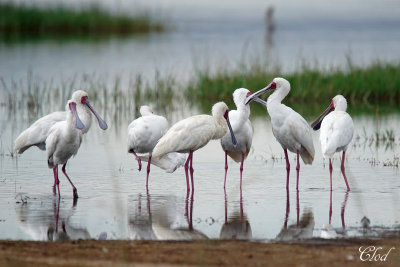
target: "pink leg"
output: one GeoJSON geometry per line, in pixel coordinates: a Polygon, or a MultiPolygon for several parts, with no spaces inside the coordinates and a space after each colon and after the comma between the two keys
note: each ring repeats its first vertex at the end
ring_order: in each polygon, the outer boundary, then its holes
{"type": "Polygon", "coordinates": [[[134,155],[138,163],[138,171],[141,171],[142,165],[141,164],[141,160],[137,155],[136,153],[132,151],[132,152],[134,155]]]}
{"type": "Polygon", "coordinates": [[[341,208],[341,214],[342,226],[344,230],[345,228],[345,222],[344,217],[345,209],[346,207],[349,194],[348,190],[345,195],[345,198],[341,208]]]}
{"type": "Polygon", "coordinates": [[[289,186],[289,179],[290,169],[290,165],[288,155],[287,150],[285,147],[284,151],[286,162],[287,178],[287,182],[286,187],[288,190],[289,186]]]}
{"type": "Polygon", "coordinates": [[[59,214],[60,202],[60,198],[59,198],[56,205],[57,205],[56,210],[56,215],[55,213],[56,219],[56,233],[58,232],[58,228],[59,214]]]}
{"type": "Polygon", "coordinates": [[[350,188],[346,177],[344,164],[345,158],[345,151],[343,151],[343,155],[341,165],[341,169],[345,182],[347,187],[347,191],[350,191],[350,188]]]}
{"type": "Polygon", "coordinates": [[[188,221],[189,225],[189,230],[193,230],[193,225],[192,220],[193,214],[192,216],[193,212],[193,196],[190,201],[190,209],[188,221]]]}
{"type": "Polygon", "coordinates": [[[226,180],[228,167],[227,158],[227,151],[225,151],[225,171],[224,186],[224,190],[226,187],[226,180]]]}
{"type": "Polygon", "coordinates": [[[332,192],[332,172],[333,168],[332,165],[332,161],[330,157],[329,159],[329,163],[330,177],[330,189],[332,192]]]}
{"type": "MultiPolygon", "coordinates": [[[[53,167],[53,171],[55,182],[56,187],[57,185],[58,195],[59,199],[60,197],[59,181],[58,176],[58,165],[55,165],[55,167],[53,167]]],[[[53,187],[53,192],[54,194],[55,190],[53,187]]]]}
{"type": "Polygon", "coordinates": [[[193,202],[194,188],[194,178],[193,176],[194,170],[192,166],[193,158],[193,151],[191,151],[190,154],[191,155],[190,158],[190,167],[191,183],[192,189],[191,196],[193,202]]]}
{"type": "Polygon", "coordinates": [[[244,158],[244,156],[245,158],[244,153],[242,153],[241,158],[240,173],[240,194],[242,194],[242,174],[243,170],[244,158]]]}
{"type": "Polygon", "coordinates": [[[297,179],[296,188],[298,191],[299,181],[299,173],[300,169],[299,156],[299,150],[297,150],[297,164],[296,168],[297,174],[297,179]]]}
{"type": "Polygon", "coordinates": [[[289,193],[289,189],[287,186],[286,191],[287,195],[286,202],[286,209],[285,218],[284,225],[284,229],[287,229],[288,218],[290,210],[290,204],[289,193]]]}
{"type": "Polygon", "coordinates": [[[150,153],[149,160],[147,165],[147,169],[146,184],[146,188],[148,191],[148,181],[150,170],[150,166],[152,157],[150,153]]]}
{"type": "Polygon", "coordinates": [[[65,170],[66,163],[62,166],[62,170],[64,174],[67,178],[73,188],[73,195],[74,199],[78,198],[77,190],[76,188],[68,176],[65,170]]]}

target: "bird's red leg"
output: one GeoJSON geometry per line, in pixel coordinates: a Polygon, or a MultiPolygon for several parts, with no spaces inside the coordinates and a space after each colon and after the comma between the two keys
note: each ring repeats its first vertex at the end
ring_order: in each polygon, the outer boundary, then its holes
{"type": "Polygon", "coordinates": [[[330,189],[332,192],[332,172],[333,168],[332,165],[332,161],[330,157],[329,159],[329,164],[330,178],[330,189]]]}
{"type": "Polygon", "coordinates": [[[194,170],[192,166],[193,158],[193,151],[191,151],[190,154],[190,168],[191,182],[192,190],[191,194],[192,200],[193,202],[194,186],[194,178],[193,176],[194,170]]]}
{"type": "Polygon", "coordinates": [[[241,158],[240,173],[240,194],[242,194],[242,174],[243,170],[244,158],[244,156],[245,158],[244,153],[241,154],[241,158]]]}
{"type": "Polygon", "coordinates": [[[289,186],[289,179],[290,169],[290,165],[288,157],[287,149],[285,147],[284,151],[286,162],[287,178],[287,182],[286,187],[288,190],[289,186]]]}
{"type": "Polygon", "coordinates": [[[141,171],[142,165],[141,164],[141,160],[137,155],[136,153],[132,151],[132,152],[134,155],[138,163],[138,171],[141,171]]]}
{"type": "Polygon", "coordinates": [[[71,185],[73,189],[73,195],[74,199],[78,198],[78,195],[76,187],[74,185],[68,176],[65,170],[66,162],[62,167],[62,171],[67,178],[71,185]]]}
{"type": "Polygon", "coordinates": [[[147,169],[146,184],[146,188],[148,191],[148,181],[150,170],[150,166],[152,157],[150,153],[149,160],[147,165],[147,169]]]}
{"type": "Polygon", "coordinates": [[[343,155],[341,165],[341,169],[345,182],[347,187],[347,191],[350,191],[350,189],[347,179],[345,172],[344,162],[345,160],[345,151],[343,151],[343,155]]]}
{"type": "Polygon", "coordinates": [[[224,190],[226,187],[226,180],[228,167],[227,158],[227,151],[225,151],[225,171],[224,186],[224,190]]]}
{"type": "Polygon", "coordinates": [[[296,188],[298,191],[299,181],[299,173],[300,169],[299,156],[299,150],[297,150],[297,164],[296,168],[297,174],[297,179],[296,188]]]}

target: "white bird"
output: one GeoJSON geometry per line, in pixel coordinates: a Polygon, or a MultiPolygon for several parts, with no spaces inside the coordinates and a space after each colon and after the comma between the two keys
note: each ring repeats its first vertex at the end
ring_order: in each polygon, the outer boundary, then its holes
{"type": "Polygon", "coordinates": [[[74,198],[78,198],[77,190],[67,175],[65,170],[66,164],[69,158],[77,153],[81,142],[82,136],[90,128],[91,122],[91,115],[90,111],[92,111],[98,120],[100,128],[107,129],[107,125],[95,111],[88,101],[88,97],[86,92],[79,90],[73,93],[71,100],[68,101],[65,112],[55,112],[43,117],[35,122],[27,129],[20,134],[14,142],[14,150],[18,153],[22,153],[31,146],[37,146],[42,150],[46,150],[47,154],[47,159],[49,168],[53,168],[54,178],[53,192],[56,193],[56,185],[59,193],[58,164],[63,164],[62,171],[72,185],[73,189],[74,198]],[[85,125],[82,120],[86,123],[85,125]]]}
{"type": "Polygon", "coordinates": [[[229,110],[227,106],[224,102],[217,102],[212,109],[212,116],[208,115],[199,115],[190,117],[180,121],[173,125],[159,141],[153,150],[153,158],[159,158],[170,152],[190,153],[185,164],[185,170],[187,186],[187,191],[190,191],[189,185],[188,170],[189,164],[190,162],[190,167],[192,190],[194,190],[193,172],[192,162],[193,152],[205,146],[211,139],[219,139],[223,137],[229,129],[231,133],[232,142],[235,146],[237,143],[230,124],[228,114],[229,110]]]}
{"type": "Polygon", "coordinates": [[[46,144],[46,150],[48,167],[53,169],[54,177],[57,186],[59,197],[60,195],[58,172],[58,165],[63,163],[62,170],[63,172],[72,186],[74,199],[78,198],[77,190],[68,176],[65,170],[66,162],[73,156],[75,156],[81,144],[83,132],[79,131],[85,127],[78,116],[76,109],[76,103],[69,100],[66,108],[70,110],[67,114],[67,120],[61,121],[54,124],[50,129],[45,142],[46,144]]]}
{"type": "Polygon", "coordinates": [[[152,161],[152,152],[158,141],[168,129],[168,122],[163,116],[155,115],[152,109],[148,105],[143,105],[140,109],[141,116],[130,123],[128,127],[128,152],[134,154],[139,164],[139,172],[141,169],[141,160],[147,161],[148,163],[147,167],[146,188],[148,188],[148,179],[150,171],[150,165],[151,163],[169,172],[173,172],[177,168],[183,165],[185,159],[185,155],[178,153],[169,153],[161,158],[157,158],[152,161]],[[149,156],[140,156],[135,153],[149,153],[149,156]]]}
{"type": "Polygon", "coordinates": [[[233,132],[236,138],[237,142],[237,147],[232,144],[230,133],[226,133],[221,139],[221,145],[225,153],[225,168],[224,189],[226,186],[226,179],[228,167],[227,157],[228,155],[236,162],[241,162],[240,169],[240,188],[242,188],[242,180],[243,164],[250,150],[252,142],[253,132],[251,123],[249,119],[250,113],[250,109],[249,105],[246,105],[245,102],[247,96],[251,95],[251,92],[247,89],[243,88],[239,88],[234,91],[233,96],[234,102],[238,110],[233,110],[229,111],[229,120],[231,124],[233,132]]]}
{"type": "Polygon", "coordinates": [[[290,91],[290,84],[286,79],[280,78],[275,78],[268,86],[247,97],[246,104],[252,101],[256,101],[265,104],[271,118],[272,130],[274,135],[283,148],[285,154],[287,174],[287,188],[289,185],[289,179],[290,165],[288,157],[287,150],[297,154],[297,164],[296,168],[297,172],[297,181],[296,188],[298,191],[300,165],[299,160],[300,155],[305,164],[312,164],[315,152],[310,127],[304,118],[292,109],[281,103],[290,91]],[[269,90],[276,90],[268,97],[267,102],[258,100],[255,97],[269,90]]]}
{"type": "MultiPolygon", "coordinates": [[[[58,111],[47,115],[39,119],[17,137],[14,143],[14,149],[18,154],[22,154],[26,150],[32,146],[36,146],[42,150],[46,149],[45,141],[48,135],[50,128],[56,123],[60,121],[65,121],[67,117],[67,111],[58,111]]],[[[104,130],[107,129],[107,125],[104,121],[96,112],[89,102],[87,92],[80,90],[76,90],[72,95],[71,100],[75,102],[78,115],[84,126],[81,133],[86,133],[90,128],[92,121],[92,117],[91,112],[93,112],[97,119],[99,124],[100,128],[104,130]]]]}
{"type": "Polygon", "coordinates": [[[332,189],[332,164],[331,159],[334,153],[343,151],[341,165],[341,170],[348,190],[349,192],[350,188],[346,177],[344,164],[346,151],[352,139],[354,131],[354,126],[351,116],[346,112],[347,106],[347,101],[342,95],[338,95],[333,98],[331,103],[327,109],[319,116],[311,126],[312,126],[315,131],[321,128],[320,135],[321,148],[324,156],[329,158],[330,180],[331,191],[332,189]]]}

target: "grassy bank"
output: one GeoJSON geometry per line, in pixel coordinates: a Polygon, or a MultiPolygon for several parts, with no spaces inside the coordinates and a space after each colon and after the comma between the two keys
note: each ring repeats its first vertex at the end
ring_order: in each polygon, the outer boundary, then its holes
{"type": "Polygon", "coordinates": [[[60,6],[56,8],[48,9],[43,9],[35,7],[20,6],[10,3],[0,3],[0,34],[4,37],[17,36],[21,35],[36,36],[40,35],[47,36],[52,35],[56,36],[73,35],[83,35],[87,34],[96,35],[121,34],[143,33],[153,31],[163,31],[165,28],[164,24],[158,21],[154,21],[149,14],[144,13],[133,16],[111,14],[95,6],[82,10],[74,10],[60,6]]]}
{"type": "MultiPolygon", "coordinates": [[[[335,95],[340,94],[344,95],[348,100],[350,108],[374,109],[381,104],[383,109],[388,106],[392,108],[400,105],[400,63],[396,64],[389,64],[377,63],[365,68],[355,67],[351,67],[346,71],[338,69],[327,72],[305,68],[298,72],[282,76],[291,83],[291,93],[285,98],[284,102],[295,107],[298,106],[308,106],[307,108],[314,106],[328,105],[330,101],[335,95]]],[[[269,71],[259,65],[253,66],[233,71],[220,71],[218,74],[212,75],[205,72],[198,72],[197,76],[188,86],[188,95],[202,102],[223,100],[233,105],[232,94],[235,88],[245,87],[253,92],[266,86],[274,77],[281,76],[278,71],[269,71]]],[[[267,93],[261,97],[265,99],[271,94],[267,93]]]]}

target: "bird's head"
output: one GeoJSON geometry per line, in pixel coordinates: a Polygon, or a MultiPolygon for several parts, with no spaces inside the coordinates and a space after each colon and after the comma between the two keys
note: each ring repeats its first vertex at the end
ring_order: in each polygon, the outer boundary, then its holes
{"type": "Polygon", "coordinates": [[[347,102],[345,98],[341,95],[338,95],[334,97],[329,105],[326,109],[311,125],[312,128],[316,131],[320,129],[323,119],[331,112],[334,110],[346,111],[347,107],[347,102]]]}
{"type": "Polygon", "coordinates": [[[154,113],[151,107],[146,105],[144,105],[140,107],[140,112],[141,116],[145,116],[149,115],[154,114],[154,113]]]}
{"type": "Polygon", "coordinates": [[[261,103],[261,104],[266,105],[267,103],[259,98],[257,97],[260,95],[266,92],[271,90],[275,90],[281,92],[282,95],[285,96],[289,93],[290,89],[290,84],[287,80],[283,78],[277,77],[278,78],[274,78],[272,82],[267,85],[267,86],[260,90],[247,97],[245,103],[247,104],[253,101],[255,101],[261,103]]]}
{"type": "Polygon", "coordinates": [[[98,121],[100,129],[106,130],[108,127],[106,123],[98,114],[91,105],[88,98],[88,94],[85,91],[81,90],[77,90],[72,94],[71,101],[73,101],[76,103],[80,103],[77,105],[81,105],[85,108],[87,108],[94,114],[98,121]]]}
{"type": "Polygon", "coordinates": [[[222,117],[225,119],[228,126],[229,130],[230,131],[233,145],[235,146],[237,145],[237,141],[233,132],[229,119],[229,109],[227,105],[223,102],[217,102],[212,108],[212,113],[213,117],[218,118],[222,117]]]}

